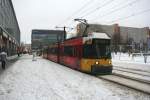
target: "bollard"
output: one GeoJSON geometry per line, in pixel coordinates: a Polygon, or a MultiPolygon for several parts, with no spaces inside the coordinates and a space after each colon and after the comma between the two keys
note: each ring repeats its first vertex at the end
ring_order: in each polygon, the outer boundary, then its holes
{"type": "Polygon", "coordinates": [[[34,51],[33,56],[33,57],[32,61],[36,61],[36,57],[35,59],[36,53],[34,51]]]}
{"type": "Polygon", "coordinates": [[[134,60],[134,54],[132,54],[132,60],[134,60]]]}
{"type": "Polygon", "coordinates": [[[144,62],[147,63],[147,57],[148,56],[144,55],[144,62]]]}

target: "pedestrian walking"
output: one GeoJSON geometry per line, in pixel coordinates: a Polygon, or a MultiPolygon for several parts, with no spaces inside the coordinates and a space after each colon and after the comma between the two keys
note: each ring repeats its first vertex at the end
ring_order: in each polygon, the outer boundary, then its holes
{"type": "Polygon", "coordinates": [[[3,51],[0,53],[0,60],[2,64],[0,65],[2,65],[2,69],[6,69],[5,68],[6,63],[7,53],[3,51]]]}

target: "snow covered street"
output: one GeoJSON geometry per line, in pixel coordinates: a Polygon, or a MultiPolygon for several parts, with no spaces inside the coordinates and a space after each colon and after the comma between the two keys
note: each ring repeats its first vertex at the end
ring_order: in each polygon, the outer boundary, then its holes
{"type": "Polygon", "coordinates": [[[37,61],[32,61],[32,56],[28,55],[23,55],[23,56],[19,58],[19,60],[15,62],[4,71],[0,71],[0,100],[150,100],[150,95],[145,94],[128,88],[123,86],[118,85],[114,83],[103,80],[90,75],[79,72],[68,68],[63,66],[44,59],[39,57],[37,57],[37,61]]]}

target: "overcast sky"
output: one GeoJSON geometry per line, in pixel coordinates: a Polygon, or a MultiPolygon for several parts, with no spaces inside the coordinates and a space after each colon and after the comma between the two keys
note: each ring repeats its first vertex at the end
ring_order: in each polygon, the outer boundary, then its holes
{"type": "Polygon", "coordinates": [[[31,30],[34,29],[55,29],[55,26],[62,26],[73,27],[78,23],[73,21],[74,18],[83,18],[87,19],[89,23],[110,24],[118,23],[118,24],[122,26],[137,27],[150,27],[150,0],[12,0],[16,14],[21,32],[21,41],[27,43],[31,43],[31,30]]]}

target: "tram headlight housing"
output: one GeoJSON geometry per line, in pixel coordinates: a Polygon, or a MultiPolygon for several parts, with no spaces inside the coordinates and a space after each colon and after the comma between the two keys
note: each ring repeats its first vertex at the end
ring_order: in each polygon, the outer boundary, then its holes
{"type": "Polygon", "coordinates": [[[100,63],[97,61],[94,63],[97,65],[100,63]]]}
{"type": "Polygon", "coordinates": [[[110,62],[109,60],[109,64],[112,64],[111,60],[110,62]]]}

